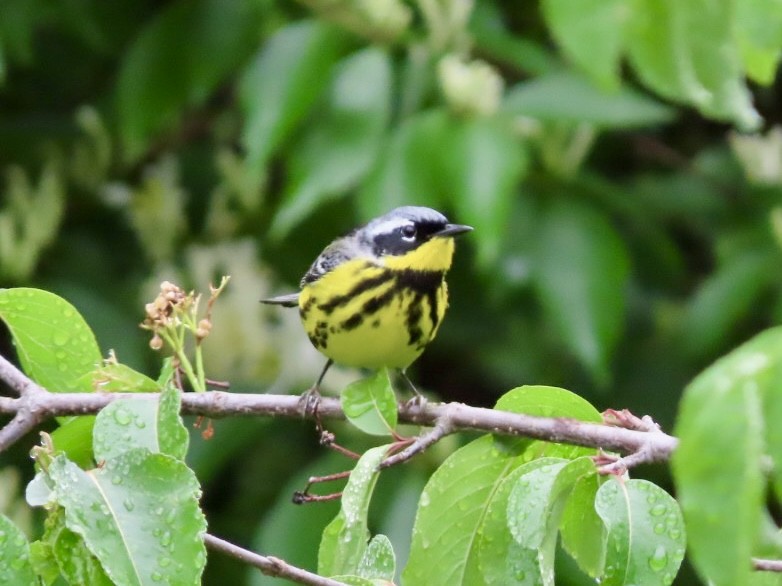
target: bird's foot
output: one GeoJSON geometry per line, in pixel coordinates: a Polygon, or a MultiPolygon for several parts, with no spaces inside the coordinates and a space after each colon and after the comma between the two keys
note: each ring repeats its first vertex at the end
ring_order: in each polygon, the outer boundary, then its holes
{"type": "Polygon", "coordinates": [[[302,409],[302,416],[306,418],[314,417],[319,425],[319,420],[318,409],[320,404],[321,398],[320,390],[318,385],[313,385],[302,394],[299,399],[299,404],[302,409]]]}
{"type": "Polygon", "coordinates": [[[427,405],[428,399],[416,391],[415,395],[404,403],[404,409],[421,409],[427,405]]]}

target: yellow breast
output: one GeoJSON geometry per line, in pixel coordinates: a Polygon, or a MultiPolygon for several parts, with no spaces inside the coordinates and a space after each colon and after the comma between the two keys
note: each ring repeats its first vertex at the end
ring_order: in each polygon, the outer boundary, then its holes
{"type": "Polygon", "coordinates": [[[302,289],[299,299],[300,313],[306,332],[317,349],[335,362],[349,366],[372,368],[405,368],[418,358],[427,344],[434,338],[447,308],[447,287],[443,278],[447,267],[440,261],[432,269],[426,252],[420,253],[429,243],[402,257],[389,257],[384,267],[363,259],[357,259],[344,263],[302,289]],[[418,268],[423,264],[427,269],[418,268]]]}

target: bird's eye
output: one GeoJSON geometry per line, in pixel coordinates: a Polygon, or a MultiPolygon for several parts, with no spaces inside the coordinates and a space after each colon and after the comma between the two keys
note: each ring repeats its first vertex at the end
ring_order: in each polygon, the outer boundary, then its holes
{"type": "Polygon", "coordinates": [[[405,240],[413,240],[416,235],[416,227],[413,225],[404,225],[401,230],[402,235],[405,240]]]}

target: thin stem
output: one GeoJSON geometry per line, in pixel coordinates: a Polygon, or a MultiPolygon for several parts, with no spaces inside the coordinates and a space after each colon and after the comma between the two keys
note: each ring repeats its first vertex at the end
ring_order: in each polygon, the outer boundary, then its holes
{"type": "Polygon", "coordinates": [[[206,379],[203,358],[202,348],[200,343],[197,343],[195,348],[196,374],[198,382],[198,386],[194,389],[199,392],[203,392],[206,391],[206,379]]]}

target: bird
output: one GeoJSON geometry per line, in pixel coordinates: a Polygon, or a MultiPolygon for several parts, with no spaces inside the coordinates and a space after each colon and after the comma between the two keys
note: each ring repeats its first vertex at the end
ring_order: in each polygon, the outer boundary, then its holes
{"type": "Polygon", "coordinates": [[[266,304],[297,307],[305,330],[314,347],[326,357],[327,361],[317,381],[307,393],[318,395],[324,377],[332,364],[371,369],[387,368],[396,370],[415,394],[414,399],[421,399],[420,394],[407,376],[406,370],[421,354],[436,335],[448,307],[448,290],[445,277],[451,266],[455,247],[454,237],[472,231],[472,226],[450,223],[442,213],[428,207],[402,206],[376,218],[331,242],[313,262],[301,280],[299,292],[261,300],[266,304]]]}

